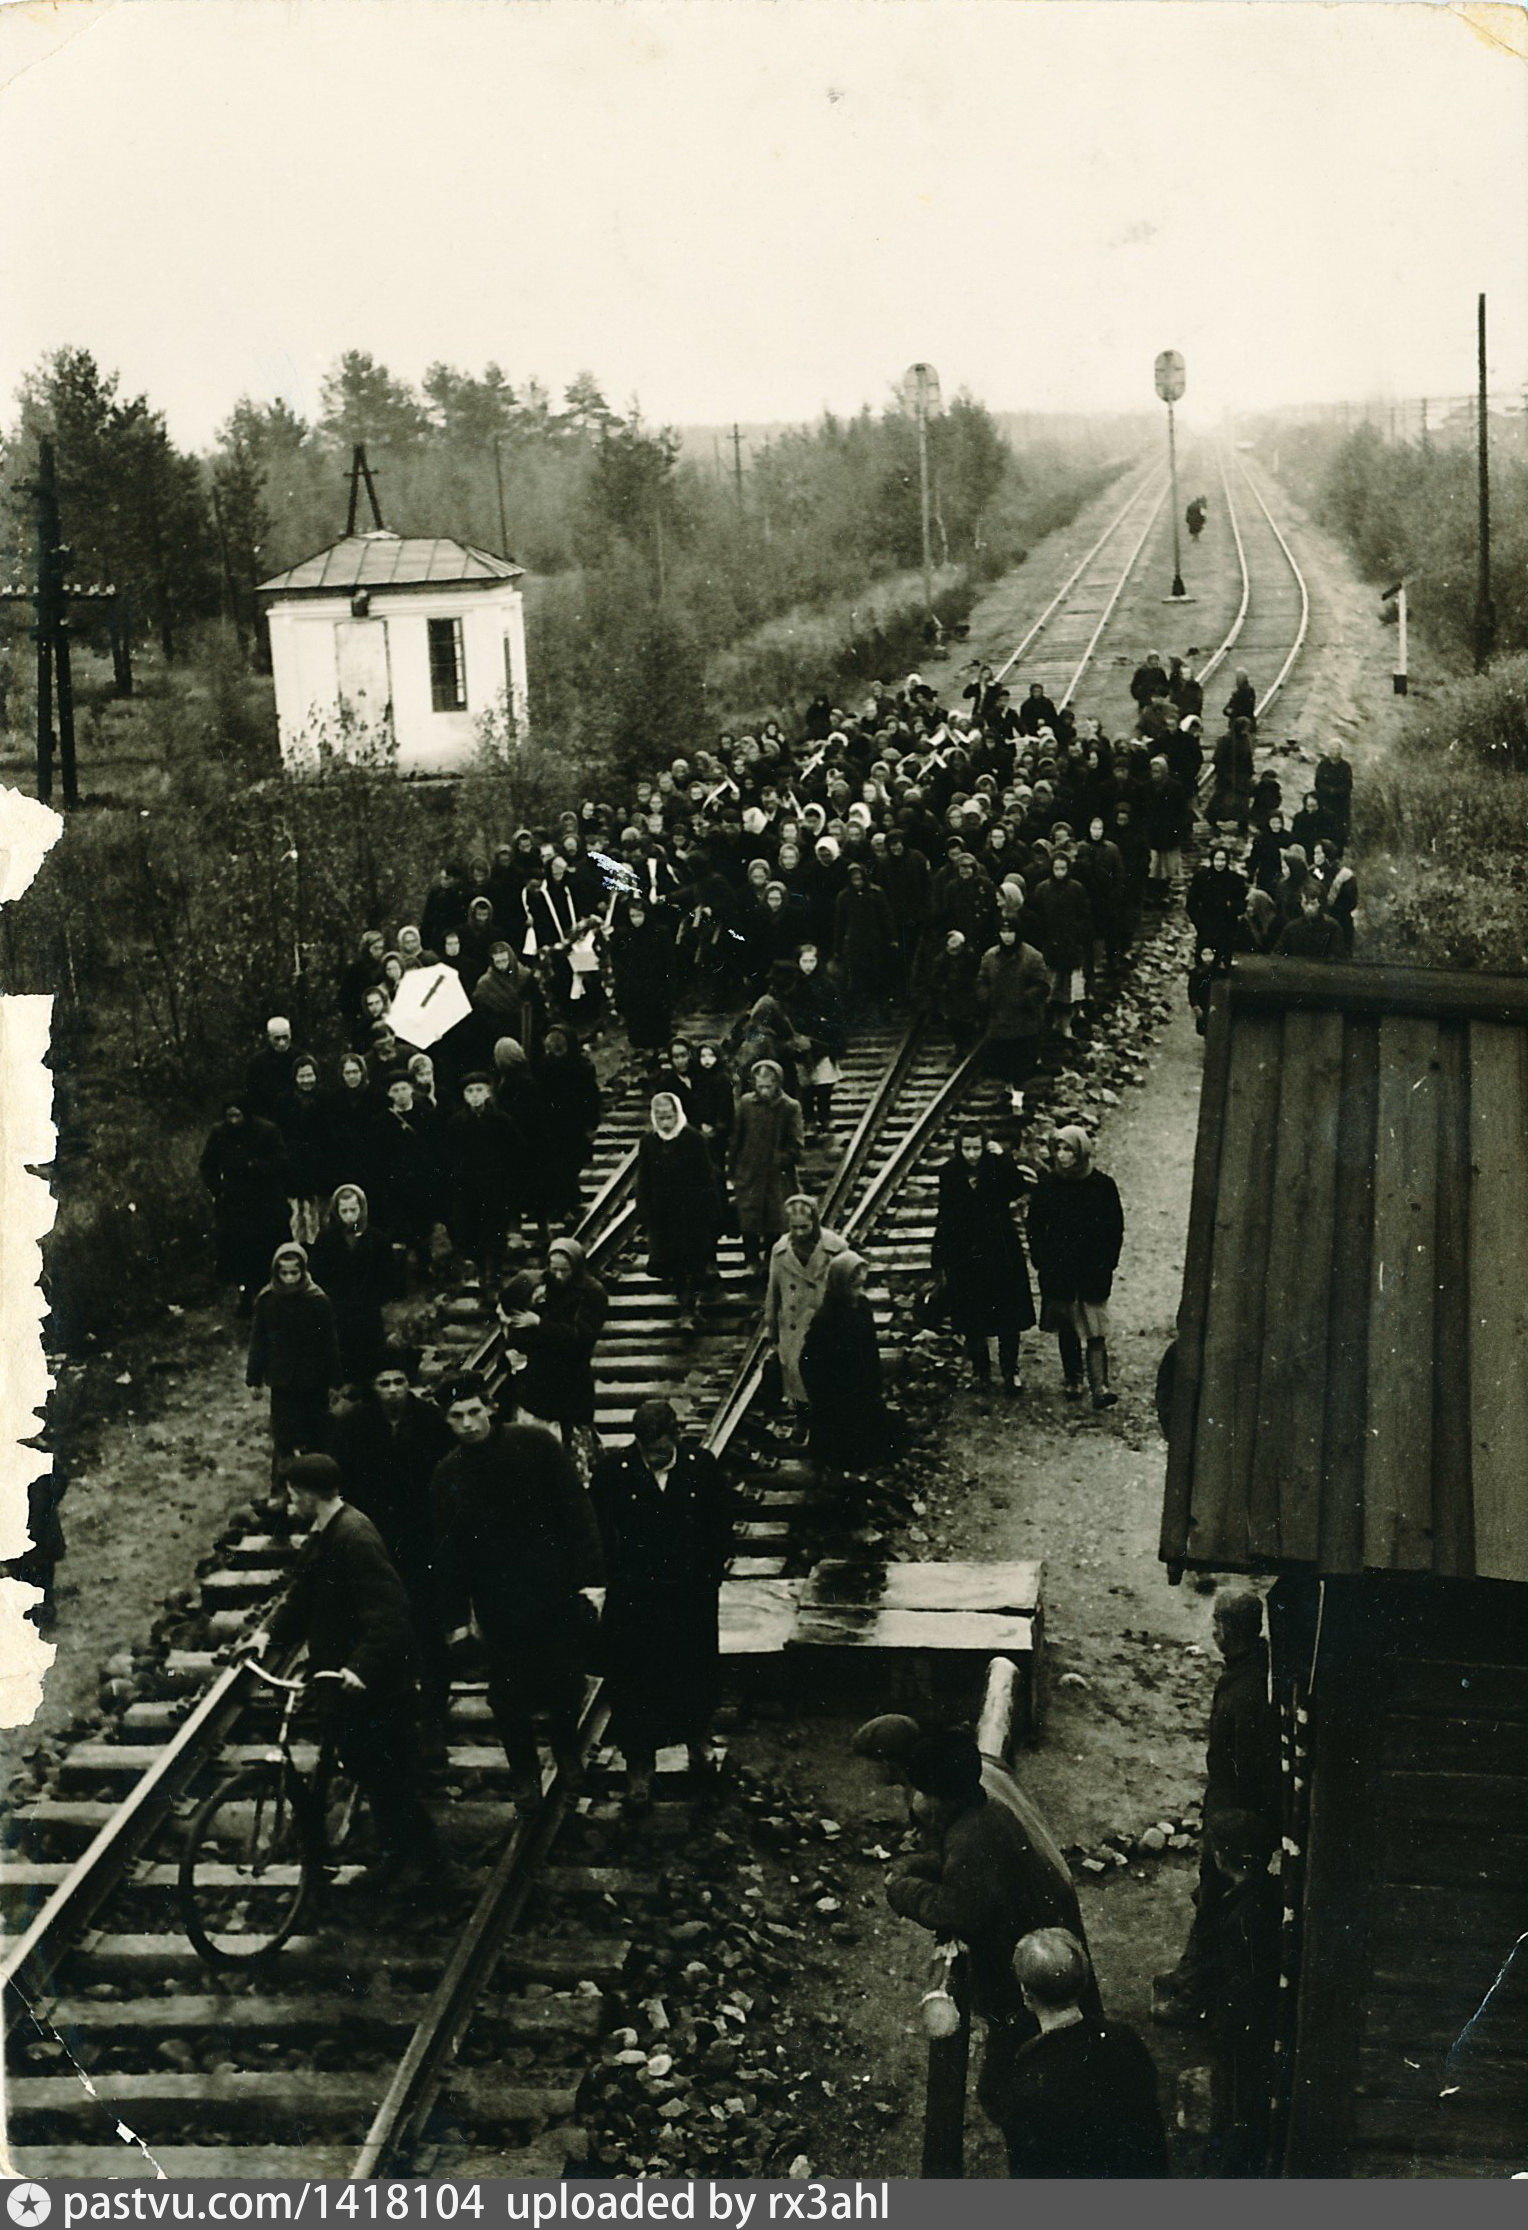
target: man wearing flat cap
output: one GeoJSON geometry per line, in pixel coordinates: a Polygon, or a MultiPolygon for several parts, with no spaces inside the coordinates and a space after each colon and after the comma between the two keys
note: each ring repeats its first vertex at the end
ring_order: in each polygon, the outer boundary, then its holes
{"type": "Polygon", "coordinates": [[[421,1886],[435,1875],[439,1863],[434,1827],[419,1797],[415,1686],[417,1654],[406,1591],[373,1521],[343,1501],[340,1465],[325,1454],[300,1454],[288,1466],[287,1482],[298,1517],[309,1528],[290,1585],[267,1630],[251,1635],[248,1646],[257,1655],[307,1642],[309,1674],[334,1673],[340,1677],[315,1684],[313,1696],[334,1737],[339,1758],[363,1791],[376,1828],[380,1855],[370,1875],[379,1886],[421,1886]]]}

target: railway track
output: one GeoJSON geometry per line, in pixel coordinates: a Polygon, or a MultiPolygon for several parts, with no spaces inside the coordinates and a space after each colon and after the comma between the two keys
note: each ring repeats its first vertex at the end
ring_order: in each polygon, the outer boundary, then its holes
{"type": "MultiPolygon", "coordinates": [[[[13,1852],[0,1879],[12,1915],[46,1899],[4,1962],[10,2029],[10,2131],[15,2158],[32,2175],[368,2175],[433,2146],[509,2173],[554,2173],[582,2148],[575,2117],[580,2085],[630,1946],[623,1924],[660,1878],[629,1861],[630,1829],[611,1797],[600,1691],[592,1683],[582,1726],[594,1793],[571,1802],[548,1763],[544,1811],[505,1834],[507,1770],[478,1684],[453,1689],[450,1753],[437,1808],[448,1849],[480,1887],[471,1913],[427,1913],[378,1935],[378,1908],[347,1897],[354,1869],[342,1869],[320,1927],[245,1976],[209,1976],[179,1928],[177,1837],[213,1762],[263,1754],[269,1711],[248,1675],[194,1649],[166,1658],[160,1692],[129,1705],[111,1739],[80,1743],[62,1760],[55,1789],[12,1815],[13,1852]]],[[[742,1578],[799,1572],[841,1541],[842,1505],[819,1506],[808,1470],[756,1445],[759,1293],[733,1241],[720,1256],[722,1290],[697,1337],[681,1332],[672,1300],[621,1253],[630,1231],[631,1112],[612,1126],[581,1231],[610,1283],[611,1316],[596,1356],[601,1436],[620,1445],[638,1400],[665,1393],[735,1470],[741,1506],[733,1571],[742,1578]]],[[[871,1232],[968,1073],[921,1033],[867,1032],[846,1058],[838,1105],[852,1127],[826,1174],[826,1206],[852,1238],[871,1232]]],[[[272,1593],[295,1546],[253,1533],[232,1540],[203,1585],[209,1641],[245,1624],[272,1593]]],[[[659,1802],[653,1837],[681,1830],[685,1806],[659,1802]]],[[[498,1339],[473,1335],[472,1360],[493,1371],[498,1339]]],[[[871,1295],[884,1321],[890,1301],[883,1280],[871,1295]]]]}
{"type": "MultiPolygon", "coordinates": [[[[637,1918],[663,1905],[666,1866],[705,1802],[661,1756],[655,1810],[635,1831],[615,1801],[601,1692],[591,1682],[582,1727],[590,1790],[574,1799],[547,1763],[543,1810],[506,1833],[507,1769],[480,1684],[453,1689],[450,1755],[436,1805],[448,1846],[473,1883],[472,1905],[399,1920],[356,1897],[343,1870],[320,1926],[250,1974],[212,1978],[180,1930],[176,1892],[177,1837],[219,1754],[268,1741],[268,1708],[247,1675],[215,1654],[279,1588],[296,1544],[252,1529],[227,1539],[204,1581],[199,1633],[168,1653],[108,1738],[74,1745],[49,1791],[13,1813],[0,1893],[12,1938],[5,1960],[11,2150],[23,2174],[76,2176],[361,2177],[383,2173],[556,2175],[587,2150],[579,2114],[620,1997],[637,1918]]],[[[602,1124],[579,1231],[612,1302],[596,1361],[599,1431],[608,1446],[624,1442],[637,1402],[662,1393],[732,1468],[741,1496],[732,1572],[739,1579],[793,1575],[867,1531],[760,1427],[759,1300],[735,1242],[723,1242],[720,1291],[697,1334],[680,1328],[674,1303],[631,1258],[635,1145],[645,1121],[645,1096],[629,1095],[602,1124]]],[[[865,1032],[848,1055],[837,1108],[848,1139],[806,1163],[830,1225],[867,1249],[883,1341],[898,1288],[927,1274],[936,1174],[976,1066],[916,1030],[865,1032]]],[[[1041,679],[1060,671],[1068,699],[1097,657],[1166,495],[1149,477],[1120,510],[1008,662],[1054,628],[1041,679]]],[[[1310,606],[1292,554],[1254,488],[1266,531],[1236,531],[1241,608],[1210,669],[1243,640],[1249,609],[1271,630],[1284,596],[1277,693],[1299,653],[1310,606]],[[1263,582],[1276,540],[1291,586],[1263,582]]],[[[442,1329],[434,1367],[499,1367],[498,1338],[470,1297],[458,1296],[442,1329]]]]}

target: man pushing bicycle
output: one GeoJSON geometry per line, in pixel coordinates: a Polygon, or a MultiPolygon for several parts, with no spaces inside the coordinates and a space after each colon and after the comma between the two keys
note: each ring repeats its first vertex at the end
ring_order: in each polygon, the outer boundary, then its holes
{"type": "Polygon", "coordinates": [[[420,1797],[416,1700],[417,1650],[406,1591],[371,1520],[343,1500],[339,1465],[326,1454],[303,1454],[291,1461],[286,1474],[295,1509],[309,1530],[288,1590],[267,1630],[251,1635],[247,1647],[257,1655],[307,1642],[309,1674],[337,1673],[313,1691],[342,1764],[363,1792],[375,1823],[379,1856],[363,1878],[369,1887],[419,1887],[440,1881],[440,1857],[434,1824],[420,1797]]]}

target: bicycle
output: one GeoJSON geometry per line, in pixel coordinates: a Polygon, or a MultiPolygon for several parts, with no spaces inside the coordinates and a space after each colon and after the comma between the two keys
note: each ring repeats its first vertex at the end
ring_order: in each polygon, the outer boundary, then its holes
{"type": "Polygon", "coordinates": [[[246,1670],[284,1697],[275,1743],[264,1757],[231,1770],[192,1815],[179,1861],[179,1899],[185,1931],[199,1956],[211,1966],[245,1965],[275,1953],[289,1940],[331,1884],[354,1828],[360,1791],[339,1766],[331,1737],[321,1738],[311,1767],[299,1757],[293,1731],[298,1712],[314,1681],[340,1679],[334,1671],[288,1680],[251,1659],[246,1670]]]}

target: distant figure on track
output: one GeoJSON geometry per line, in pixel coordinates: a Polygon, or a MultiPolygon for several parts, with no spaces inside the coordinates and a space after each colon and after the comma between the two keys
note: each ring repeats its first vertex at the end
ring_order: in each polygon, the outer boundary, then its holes
{"type": "Polygon", "coordinates": [[[1186,509],[1185,520],[1192,540],[1196,543],[1206,523],[1207,513],[1207,499],[1201,494],[1191,500],[1186,509]]]}
{"type": "Polygon", "coordinates": [[[1024,1248],[1010,1210],[1024,1189],[1025,1177],[1009,1153],[976,1126],[961,1127],[956,1153],[940,1172],[937,1217],[932,1255],[933,1273],[945,1283],[951,1326],[962,1338],[978,1385],[991,1384],[990,1342],[995,1334],[1003,1388],[1010,1396],[1023,1392],[1019,1359],[1021,1333],[1035,1325],[1036,1317],[1024,1248]]]}

